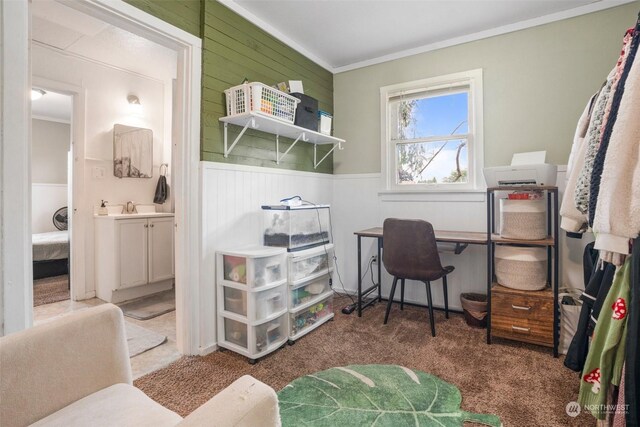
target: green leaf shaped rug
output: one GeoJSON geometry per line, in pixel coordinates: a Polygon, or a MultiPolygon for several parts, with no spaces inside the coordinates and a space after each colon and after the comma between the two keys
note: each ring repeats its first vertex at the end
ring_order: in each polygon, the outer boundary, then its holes
{"type": "Polygon", "coordinates": [[[278,393],[281,417],[283,427],[314,426],[350,426],[367,427],[438,426],[443,427],[462,426],[465,421],[474,422],[497,427],[502,426],[498,416],[469,413],[460,409],[462,398],[460,391],[454,386],[432,375],[395,365],[352,365],[345,367],[338,367],[301,377],[295,380],[278,393]]]}

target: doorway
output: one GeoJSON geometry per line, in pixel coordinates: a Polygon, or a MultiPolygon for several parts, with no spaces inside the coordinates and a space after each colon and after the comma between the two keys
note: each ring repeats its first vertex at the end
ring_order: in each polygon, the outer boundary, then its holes
{"type": "Polygon", "coordinates": [[[68,213],[71,205],[70,194],[73,161],[70,163],[73,96],[56,92],[47,87],[33,87],[31,94],[32,105],[31,118],[32,141],[31,154],[32,224],[33,276],[33,298],[34,308],[59,302],[69,300],[71,295],[69,238],[71,231],[68,213]]]}
{"type": "MultiPolygon", "coordinates": [[[[172,193],[175,206],[175,253],[177,345],[182,354],[200,354],[198,330],[200,316],[197,300],[199,284],[199,192],[198,177],[200,118],[201,40],[188,34],[125,3],[99,0],[86,0],[75,2],[60,2],[74,10],[82,12],[111,26],[129,31],[135,35],[155,42],[174,51],[177,57],[174,105],[175,123],[171,130],[174,173],[172,193]]],[[[3,158],[8,155],[21,160],[13,167],[6,162],[1,186],[6,195],[16,193],[18,205],[12,212],[3,209],[2,220],[4,230],[11,229],[13,236],[3,235],[3,244],[8,244],[10,237],[18,247],[10,255],[2,258],[4,297],[2,301],[3,334],[29,327],[32,323],[32,297],[28,286],[15,287],[12,283],[30,283],[31,269],[31,224],[20,219],[29,215],[31,194],[29,172],[29,145],[23,142],[29,140],[30,118],[28,112],[29,100],[21,96],[31,88],[29,76],[29,45],[20,41],[29,40],[30,2],[11,2],[2,6],[3,37],[17,41],[3,52],[3,79],[12,83],[11,90],[2,91],[3,103],[6,107],[12,94],[12,113],[4,116],[3,158]],[[10,184],[7,176],[13,177],[10,184]]],[[[74,107],[79,104],[78,113],[84,112],[87,99],[87,92],[82,87],[74,97],[74,107]]],[[[84,224],[75,217],[89,206],[77,204],[70,214],[70,220],[74,225],[74,232],[84,224]]],[[[77,286],[72,286],[74,293],[90,293],[91,289],[82,289],[87,277],[81,279],[72,265],[72,280],[77,279],[77,286]]],[[[85,130],[80,122],[78,132],[74,137],[74,145],[85,146],[85,130]]],[[[83,253],[90,244],[82,240],[75,243],[72,235],[71,251],[83,253]]],[[[74,168],[74,174],[86,176],[93,170],[74,168]]]]}

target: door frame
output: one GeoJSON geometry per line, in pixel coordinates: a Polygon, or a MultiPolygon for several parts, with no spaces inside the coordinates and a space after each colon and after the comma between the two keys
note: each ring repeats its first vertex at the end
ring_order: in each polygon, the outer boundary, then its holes
{"type": "MultiPolygon", "coordinates": [[[[174,130],[173,191],[175,198],[175,239],[177,343],[178,349],[182,354],[200,354],[199,270],[200,258],[200,189],[198,173],[200,154],[201,39],[119,0],[57,0],[63,4],[176,51],[178,55],[178,66],[174,114],[178,116],[174,130]]],[[[2,57],[3,87],[2,100],[4,113],[2,118],[4,130],[2,142],[2,181],[3,201],[1,210],[3,231],[2,237],[3,253],[0,268],[2,272],[4,297],[0,303],[4,328],[3,334],[30,327],[32,323],[32,293],[30,144],[20,143],[16,141],[30,141],[30,90],[31,86],[29,36],[30,17],[29,2],[2,2],[1,21],[3,27],[2,40],[11,40],[11,45],[3,43],[2,57]],[[10,212],[6,202],[8,189],[16,202],[12,203],[10,212]],[[11,235],[5,231],[10,227],[11,235]]]]}
{"type": "Polygon", "coordinates": [[[32,86],[70,96],[72,100],[72,110],[70,127],[71,133],[71,138],[70,148],[72,161],[70,165],[71,171],[71,179],[67,182],[68,188],[67,194],[72,196],[68,198],[67,204],[69,211],[69,232],[70,249],[69,253],[70,293],[70,298],[75,301],[88,298],[85,286],[85,264],[84,259],[86,226],[83,220],[84,181],[85,171],[85,163],[78,159],[84,159],[85,137],[85,105],[86,93],[85,88],[68,83],[49,79],[32,74],[32,86]]]}

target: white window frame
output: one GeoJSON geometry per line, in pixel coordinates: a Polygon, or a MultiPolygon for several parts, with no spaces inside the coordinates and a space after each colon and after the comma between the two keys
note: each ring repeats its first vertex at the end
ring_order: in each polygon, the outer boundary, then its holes
{"type": "Polygon", "coordinates": [[[482,68],[403,83],[380,87],[381,135],[381,175],[383,183],[381,193],[445,193],[484,192],[486,188],[482,172],[484,161],[483,134],[483,73],[482,68]],[[390,99],[400,95],[414,93],[418,91],[435,91],[450,88],[454,89],[459,86],[469,86],[468,160],[468,182],[463,184],[448,183],[403,185],[397,184],[396,178],[397,174],[397,155],[396,144],[391,141],[390,99]]]}

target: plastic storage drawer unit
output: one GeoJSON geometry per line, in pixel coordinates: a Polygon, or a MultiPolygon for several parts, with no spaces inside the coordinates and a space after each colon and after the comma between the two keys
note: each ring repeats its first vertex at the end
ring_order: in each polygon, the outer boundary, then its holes
{"type": "Polygon", "coordinates": [[[316,299],[302,305],[295,310],[289,312],[290,320],[290,333],[289,340],[294,341],[315,329],[319,326],[327,321],[332,319],[334,315],[333,310],[333,297],[332,290],[316,299]]]}
{"type": "Polygon", "coordinates": [[[330,273],[333,269],[334,248],[333,244],[324,244],[317,247],[305,250],[289,253],[288,268],[288,279],[290,285],[295,285],[301,282],[330,273]]]}
{"type": "Polygon", "coordinates": [[[288,337],[288,296],[286,251],[280,248],[255,247],[226,251],[216,253],[217,261],[218,340],[220,346],[247,356],[251,362],[275,350],[285,343],[288,337]]]}
{"type": "Polygon", "coordinates": [[[250,247],[250,248],[228,251],[219,251],[217,254],[217,265],[218,283],[225,282],[240,285],[251,288],[254,288],[276,283],[286,279],[286,254],[284,250],[270,247],[250,247]]]}
{"type": "Polygon", "coordinates": [[[290,251],[296,251],[309,248],[323,244],[330,243],[329,222],[329,205],[304,205],[294,207],[278,205],[274,206],[262,206],[264,218],[264,242],[265,246],[282,247],[290,251]]]}

